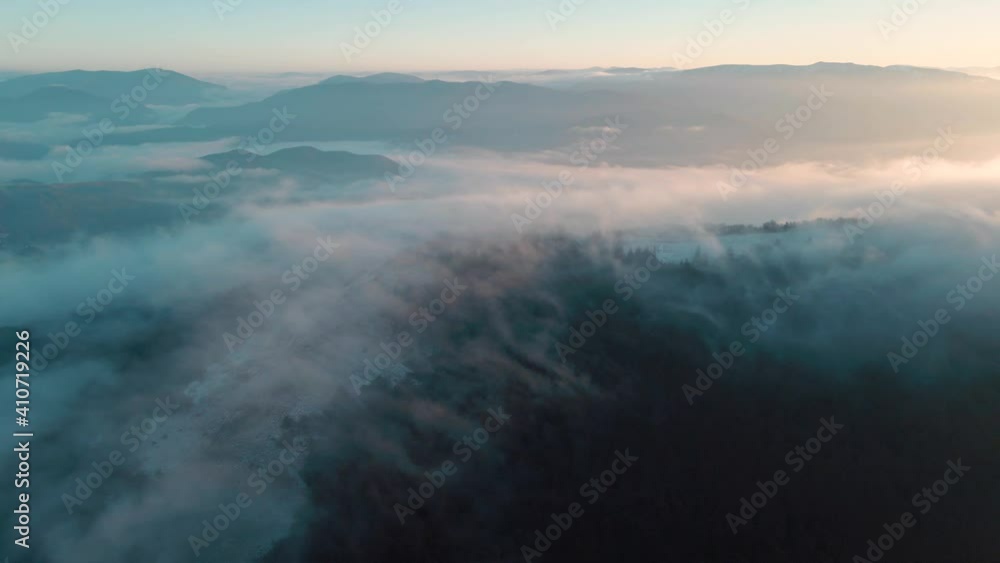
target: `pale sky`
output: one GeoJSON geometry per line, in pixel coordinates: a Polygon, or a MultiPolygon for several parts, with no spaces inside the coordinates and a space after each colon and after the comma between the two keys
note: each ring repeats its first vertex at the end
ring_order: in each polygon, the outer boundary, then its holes
{"type": "Polygon", "coordinates": [[[0,4],[0,27],[5,43],[0,46],[0,69],[23,71],[82,69],[124,70],[158,66],[183,72],[244,71],[291,71],[346,72],[495,69],[583,68],[593,66],[677,66],[673,57],[725,10],[731,10],[730,23],[717,26],[718,38],[703,33],[704,50],[686,66],[725,64],[810,64],[821,60],[881,65],[904,64],[941,67],[1000,66],[1000,3],[995,0],[580,0],[397,0],[402,8],[385,27],[370,23],[377,34],[348,61],[341,44],[354,45],[355,29],[373,21],[371,10],[384,10],[392,0],[3,0],[0,4]],[[59,5],[59,11],[30,39],[23,29],[22,17],[32,18],[46,1],[59,5]],[[887,38],[880,29],[879,20],[889,22],[895,7],[909,4],[912,11],[887,38]],[[553,28],[549,13],[558,14],[560,4],[576,8],[553,28]],[[220,18],[218,6],[229,7],[220,18]]]}

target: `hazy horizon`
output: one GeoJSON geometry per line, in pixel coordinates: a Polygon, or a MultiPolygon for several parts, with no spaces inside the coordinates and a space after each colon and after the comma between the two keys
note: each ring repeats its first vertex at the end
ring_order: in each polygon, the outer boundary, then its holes
{"type": "Polygon", "coordinates": [[[664,3],[651,0],[523,0],[469,3],[456,0],[410,5],[408,0],[372,0],[344,5],[305,0],[287,6],[239,0],[181,0],[150,11],[138,11],[128,0],[98,0],[85,4],[64,0],[52,0],[60,4],[52,17],[39,17],[34,21],[45,22],[30,39],[22,23],[41,10],[40,4],[25,2],[0,5],[0,19],[7,46],[0,67],[23,72],[78,68],[116,70],[154,66],[185,72],[260,71],[342,72],[439,71],[467,68],[532,69],[626,66],[654,67],[675,66],[674,57],[705,31],[696,66],[727,64],[805,64],[828,59],[882,66],[894,64],[931,67],[998,67],[1000,40],[990,27],[1000,14],[1000,6],[979,0],[955,0],[946,4],[915,0],[882,1],[852,0],[823,4],[776,0],[761,3],[756,0],[687,1],[664,3]],[[352,57],[345,56],[343,45],[352,45],[368,25],[369,41],[352,57]],[[296,42],[284,42],[278,30],[295,30],[296,42]],[[174,29],[184,29],[182,38],[174,35],[174,29]]]}
{"type": "Polygon", "coordinates": [[[133,72],[157,68],[176,72],[194,77],[233,74],[272,76],[282,74],[366,76],[375,74],[390,73],[421,75],[432,75],[441,73],[482,72],[524,73],[554,71],[580,71],[606,69],[679,70],[694,70],[717,67],[740,66],[765,67],[774,66],[806,67],[824,64],[839,64],[876,67],[880,68],[897,67],[907,67],[954,71],[959,72],[976,69],[1000,70],[1000,64],[993,66],[964,65],[932,66],[903,63],[871,64],[845,60],[817,60],[812,62],[798,63],[787,63],[783,62],[763,63],[725,62],[681,68],[668,65],[652,67],[625,64],[617,65],[578,67],[520,67],[440,68],[366,68],[356,67],[303,70],[262,69],[238,71],[226,68],[210,69],[190,69],[159,65],[111,67],[94,66],[90,67],[64,67],[19,69],[15,68],[0,68],[0,73],[18,74],[22,75],[78,71],[97,72],[102,71],[133,72]]]}

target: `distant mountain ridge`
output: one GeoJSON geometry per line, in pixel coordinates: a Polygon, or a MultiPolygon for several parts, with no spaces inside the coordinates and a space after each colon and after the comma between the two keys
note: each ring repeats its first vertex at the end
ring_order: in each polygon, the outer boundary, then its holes
{"type": "Polygon", "coordinates": [[[951,70],[949,71],[959,72],[974,76],[978,76],[990,78],[996,80],[1000,80],[1000,67],[966,67],[964,68],[949,68],[944,70],[951,70]]]}
{"type": "Polygon", "coordinates": [[[852,63],[819,62],[809,65],[789,65],[785,64],[767,65],[743,65],[733,64],[709,66],[677,71],[671,75],[676,76],[712,75],[749,76],[765,78],[784,76],[834,75],[844,77],[878,77],[888,79],[909,78],[976,79],[979,78],[959,71],[904,65],[877,66],[852,63]]]}
{"type": "Polygon", "coordinates": [[[379,84],[406,83],[418,83],[425,82],[425,80],[416,76],[397,73],[380,73],[371,75],[359,77],[347,75],[335,75],[320,82],[319,84],[333,84],[356,83],[379,84]]]}
{"type": "Polygon", "coordinates": [[[219,167],[224,167],[232,161],[244,169],[272,169],[297,175],[338,179],[382,178],[386,172],[395,172],[399,165],[391,159],[380,155],[361,155],[345,151],[323,151],[307,145],[279,150],[269,154],[261,155],[240,150],[208,155],[201,158],[219,167]]]}
{"type": "MultiPolygon", "coordinates": [[[[106,144],[199,141],[257,134],[277,109],[296,116],[279,134],[280,142],[379,141],[408,150],[418,146],[474,147],[502,151],[550,150],[573,155],[573,146],[593,142],[610,120],[626,127],[613,146],[593,160],[634,165],[741,163],[749,150],[772,137],[785,142],[769,162],[800,160],[820,149],[846,160],[865,159],[865,143],[878,143],[898,159],[935,138],[944,126],[968,135],[988,135],[1000,130],[1000,82],[947,70],[907,66],[878,66],[823,62],[809,65],[724,65],[683,70],[606,69],[591,76],[571,75],[554,88],[551,75],[541,85],[490,78],[490,82],[426,80],[391,73],[366,77],[333,76],[316,84],[285,90],[258,101],[233,106],[196,108],[170,128],[115,133],[104,139],[106,144]],[[426,141],[433,133],[444,134],[443,142],[426,141]]],[[[955,153],[978,154],[975,147],[960,144],[955,153]]]]}
{"type": "Polygon", "coordinates": [[[145,104],[180,105],[203,103],[211,100],[226,89],[221,86],[203,81],[169,70],[151,68],[134,71],[91,71],[77,70],[36,74],[15,77],[0,82],[0,97],[14,98],[26,95],[41,88],[58,86],[80,91],[101,98],[111,100],[130,95],[137,101],[145,104]]]}
{"type": "MultiPolygon", "coordinates": [[[[603,120],[608,111],[627,108],[627,104],[617,95],[601,93],[576,93],[511,82],[448,82],[437,80],[383,83],[339,79],[331,83],[323,83],[282,91],[261,101],[233,107],[199,108],[187,115],[179,124],[191,128],[185,134],[193,136],[213,131],[219,134],[236,135],[252,133],[255,125],[268,117],[274,108],[285,108],[297,116],[281,134],[283,139],[299,141],[377,139],[410,143],[416,138],[430,136],[435,129],[442,129],[454,141],[495,146],[543,146],[562,138],[567,128],[587,119],[603,120]]],[[[134,135],[122,142],[150,142],[181,133],[165,133],[134,135]]]]}

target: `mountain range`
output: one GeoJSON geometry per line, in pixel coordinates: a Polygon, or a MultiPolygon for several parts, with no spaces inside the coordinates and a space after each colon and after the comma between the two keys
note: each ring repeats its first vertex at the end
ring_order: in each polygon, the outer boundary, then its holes
{"type": "MultiPolygon", "coordinates": [[[[808,159],[817,152],[847,162],[870,158],[866,145],[878,144],[885,159],[904,157],[927,146],[945,126],[968,138],[1000,134],[1000,81],[954,71],[906,66],[879,67],[844,63],[818,63],[811,65],[726,65],[693,69],[592,68],[583,70],[485,74],[462,71],[458,82],[393,73],[358,76],[335,75],[306,86],[290,88],[248,103],[225,106],[209,103],[222,87],[165,70],[163,84],[150,92],[147,103],[201,103],[166,127],[116,131],[104,137],[104,145],[137,145],[149,143],[205,141],[257,135],[267,127],[274,111],[286,111],[295,118],[275,136],[282,144],[333,141],[379,141],[409,151],[440,129],[446,139],[435,150],[462,146],[501,151],[574,151],[573,147],[591,142],[610,119],[626,124],[627,130],[602,157],[602,161],[620,165],[653,166],[743,162],[747,151],[772,138],[788,141],[770,163],[808,159]],[[828,102],[815,109],[806,108],[816,88],[829,93],[828,102]],[[520,81],[542,76],[540,83],[523,83],[504,79],[516,75],[520,81]],[[808,116],[807,123],[797,123],[796,111],[808,116]]],[[[0,97],[7,97],[0,112],[7,121],[37,120],[52,112],[92,115],[101,108],[99,102],[139,84],[151,71],[119,72],[74,71],[23,76],[0,82],[0,97]]],[[[975,156],[972,145],[955,147],[956,155],[975,156]]],[[[149,121],[142,111],[132,125],[149,121]]]]}
{"type": "Polygon", "coordinates": [[[24,75],[0,81],[0,97],[9,98],[21,97],[43,88],[57,86],[80,91],[104,99],[112,100],[131,95],[140,103],[162,105],[181,105],[203,103],[211,101],[225,90],[222,86],[202,81],[174,71],[151,68],[133,71],[91,71],[77,70],[24,75]]]}
{"type": "Polygon", "coordinates": [[[378,155],[361,155],[345,151],[323,151],[309,146],[302,146],[278,150],[272,153],[261,155],[240,150],[208,155],[201,158],[220,168],[226,167],[230,163],[235,163],[245,169],[263,169],[276,170],[287,174],[339,181],[368,178],[382,178],[386,172],[395,172],[398,168],[398,163],[388,158],[378,155]]]}

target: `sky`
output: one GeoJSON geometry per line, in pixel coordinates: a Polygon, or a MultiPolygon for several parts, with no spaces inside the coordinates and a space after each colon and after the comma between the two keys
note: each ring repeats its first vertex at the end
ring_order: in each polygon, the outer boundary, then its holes
{"type": "Polygon", "coordinates": [[[184,72],[247,71],[351,72],[492,69],[584,68],[593,66],[690,67],[724,64],[807,64],[830,61],[880,65],[901,64],[940,67],[1000,67],[1000,36],[994,29],[1000,15],[1000,4],[994,0],[561,0],[179,0],[152,2],[129,0],[7,0],[0,3],[0,29],[6,41],[0,47],[0,69],[16,71],[87,69],[127,70],[157,66],[184,72]],[[377,24],[372,12],[384,11],[395,3],[396,13],[377,24]],[[43,16],[41,5],[50,2],[59,7],[54,16],[43,16]],[[43,22],[35,34],[22,18],[43,22]],[[684,53],[700,35],[701,46],[684,53]],[[366,26],[375,33],[357,36],[366,26]]]}

